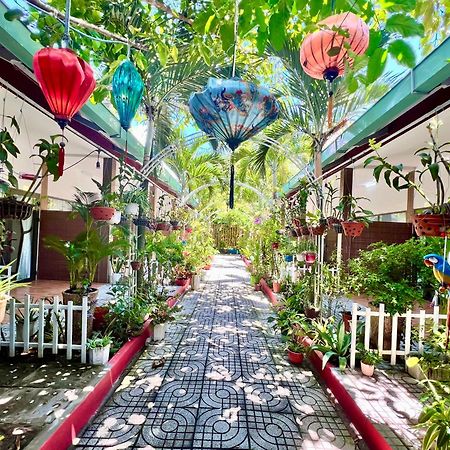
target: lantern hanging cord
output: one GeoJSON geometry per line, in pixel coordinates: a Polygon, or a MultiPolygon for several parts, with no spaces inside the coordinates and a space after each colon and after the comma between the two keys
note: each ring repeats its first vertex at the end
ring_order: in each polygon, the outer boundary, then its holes
{"type": "Polygon", "coordinates": [[[233,52],[232,71],[232,75],[233,79],[235,77],[236,67],[237,49],[238,35],[238,31],[239,9],[239,1],[241,0],[236,0],[235,3],[234,27],[234,45],[233,52]]]}
{"type": "Polygon", "coordinates": [[[69,47],[70,39],[70,16],[71,4],[71,0],[66,0],[65,8],[64,25],[64,32],[62,40],[63,45],[64,49],[69,47]]]}

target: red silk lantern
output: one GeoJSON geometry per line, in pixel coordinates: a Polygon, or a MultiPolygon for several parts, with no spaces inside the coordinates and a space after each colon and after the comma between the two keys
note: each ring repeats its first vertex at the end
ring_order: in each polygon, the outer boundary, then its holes
{"type": "MultiPolygon", "coordinates": [[[[346,62],[350,67],[353,63],[353,57],[349,53],[350,50],[357,55],[363,54],[367,49],[369,42],[369,28],[363,20],[351,12],[331,16],[319,23],[322,28],[307,36],[301,45],[300,54],[300,61],[303,68],[308,75],[316,79],[324,79],[331,83],[339,76],[344,74],[346,62]]],[[[331,108],[329,108],[329,124],[331,121],[331,108]]],[[[333,93],[330,90],[330,99],[333,93]]]]}
{"type": "Polygon", "coordinates": [[[77,56],[72,50],[65,48],[45,48],[40,50],[34,55],[33,64],[35,74],[43,93],[56,120],[63,129],[67,124],[86,102],[92,93],[96,85],[92,68],[82,59],[77,56]]]}
{"type": "MultiPolygon", "coordinates": [[[[65,48],[43,48],[34,55],[33,62],[33,66],[36,77],[50,108],[62,130],[87,101],[92,93],[96,84],[93,71],[89,64],[75,54],[72,50],[65,48]]],[[[64,166],[64,143],[62,142],[60,146],[58,167],[60,176],[62,175],[64,166]]]]}

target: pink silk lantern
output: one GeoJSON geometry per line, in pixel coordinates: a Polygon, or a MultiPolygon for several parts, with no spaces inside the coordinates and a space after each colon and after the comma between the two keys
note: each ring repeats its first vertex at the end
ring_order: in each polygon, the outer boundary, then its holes
{"type": "MultiPolygon", "coordinates": [[[[362,55],[366,50],[369,43],[369,28],[363,20],[351,12],[331,16],[319,23],[322,28],[307,36],[301,45],[300,54],[300,61],[303,68],[308,75],[316,79],[324,79],[331,84],[338,77],[344,74],[346,62],[350,67],[353,63],[353,57],[349,53],[349,48],[355,55],[362,55]],[[341,34],[337,29],[343,30],[346,35],[341,34]]],[[[332,92],[330,88],[330,99],[328,113],[328,122],[331,127],[332,111],[332,92]]]]}

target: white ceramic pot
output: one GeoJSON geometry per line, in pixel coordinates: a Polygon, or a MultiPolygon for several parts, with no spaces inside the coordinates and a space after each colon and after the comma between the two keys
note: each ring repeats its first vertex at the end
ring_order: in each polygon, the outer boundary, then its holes
{"type": "Polygon", "coordinates": [[[138,216],[139,214],[139,205],[136,203],[130,203],[126,206],[125,211],[125,212],[127,215],[138,216]]]}
{"type": "Polygon", "coordinates": [[[362,362],[361,363],[361,370],[364,375],[370,377],[372,377],[374,373],[375,366],[373,365],[369,365],[362,362]]]}
{"type": "Polygon", "coordinates": [[[94,365],[105,365],[108,361],[109,359],[110,345],[109,343],[107,346],[99,348],[89,349],[89,354],[90,362],[94,365]]]}
{"type": "Polygon", "coordinates": [[[200,288],[201,283],[200,276],[198,274],[194,274],[192,278],[192,289],[195,290],[199,290],[200,288]]]}
{"type": "Polygon", "coordinates": [[[426,376],[419,364],[417,364],[411,367],[407,367],[407,371],[410,376],[415,379],[421,381],[425,379],[427,377],[426,376]]]}
{"type": "Polygon", "coordinates": [[[298,253],[296,256],[297,261],[301,262],[305,261],[305,254],[303,253],[298,253]]]}
{"type": "Polygon", "coordinates": [[[122,276],[122,274],[120,273],[112,273],[111,276],[111,284],[117,284],[120,280],[122,276]]]}
{"type": "Polygon", "coordinates": [[[113,216],[107,223],[112,225],[117,224],[119,224],[121,220],[121,211],[117,210],[116,210],[113,216]]]}
{"type": "Polygon", "coordinates": [[[167,323],[163,323],[161,324],[155,324],[153,328],[153,341],[160,341],[164,340],[165,336],[166,328],[167,323]]]}

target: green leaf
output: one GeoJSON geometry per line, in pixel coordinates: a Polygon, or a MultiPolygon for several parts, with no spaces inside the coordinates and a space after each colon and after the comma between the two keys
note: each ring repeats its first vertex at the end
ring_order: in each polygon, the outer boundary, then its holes
{"type": "Polygon", "coordinates": [[[377,182],[379,182],[379,179],[384,168],[384,166],[382,165],[380,165],[373,169],[373,175],[377,182]]]}
{"type": "Polygon", "coordinates": [[[228,52],[232,51],[234,40],[234,33],[233,24],[229,23],[224,23],[220,28],[220,34],[222,42],[222,47],[223,51],[228,53],[228,52]]]}
{"type": "Polygon", "coordinates": [[[425,450],[429,450],[432,446],[434,442],[437,438],[439,434],[439,424],[433,424],[427,431],[424,437],[422,445],[422,449],[425,450]]]}
{"type": "Polygon", "coordinates": [[[382,74],[386,66],[387,58],[388,53],[386,49],[381,48],[377,48],[374,52],[369,59],[367,71],[367,81],[369,84],[372,83],[379,78],[382,74]]]}
{"type": "Polygon", "coordinates": [[[23,17],[24,13],[21,9],[17,8],[16,8],[8,10],[4,14],[4,18],[9,21],[12,21],[17,20],[23,17]]]}
{"type": "Polygon", "coordinates": [[[438,179],[439,175],[439,164],[437,163],[433,163],[428,166],[432,179],[435,181],[438,179]]]}
{"type": "Polygon", "coordinates": [[[398,60],[401,64],[406,66],[412,68],[416,65],[416,57],[414,51],[410,45],[405,41],[401,39],[398,39],[391,42],[388,49],[389,53],[398,60]]]}
{"type": "Polygon", "coordinates": [[[423,37],[424,33],[424,26],[413,18],[409,16],[402,14],[395,14],[387,19],[385,29],[389,32],[395,32],[399,33],[404,37],[418,36],[423,37]]]}
{"type": "Polygon", "coordinates": [[[15,188],[18,188],[18,182],[15,176],[11,174],[8,175],[8,180],[11,185],[15,188]]]}
{"type": "Polygon", "coordinates": [[[411,11],[415,8],[416,4],[416,0],[380,0],[380,7],[382,10],[386,10],[392,12],[407,11],[411,11]]]}
{"type": "Polygon", "coordinates": [[[365,53],[367,56],[371,56],[374,52],[375,50],[381,46],[382,36],[382,35],[381,31],[373,30],[375,29],[370,29],[369,40],[369,44],[368,48],[365,53]]]}
{"type": "Polygon", "coordinates": [[[310,14],[311,16],[315,16],[319,13],[321,9],[323,4],[322,0],[310,0],[309,2],[310,10],[310,14]]]}
{"type": "Polygon", "coordinates": [[[269,21],[269,40],[272,45],[276,51],[280,51],[283,48],[286,36],[285,33],[286,26],[285,19],[283,15],[279,13],[274,13],[271,17],[269,21]]]}
{"type": "Polygon", "coordinates": [[[168,50],[166,46],[161,42],[160,41],[157,45],[157,51],[160,62],[162,66],[165,66],[167,64],[168,56],[168,50]]]}
{"type": "Polygon", "coordinates": [[[256,40],[257,50],[258,48],[258,52],[261,56],[263,54],[266,47],[267,42],[268,38],[268,34],[266,31],[262,31],[259,27],[258,32],[256,40]]]}
{"type": "Polygon", "coordinates": [[[215,18],[216,17],[215,14],[212,14],[208,19],[205,25],[204,31],[206,35],[207,34],[210,32],[211,25],[215,18]]]}

